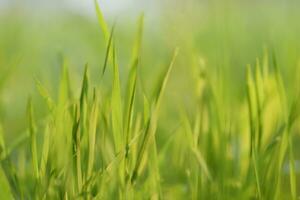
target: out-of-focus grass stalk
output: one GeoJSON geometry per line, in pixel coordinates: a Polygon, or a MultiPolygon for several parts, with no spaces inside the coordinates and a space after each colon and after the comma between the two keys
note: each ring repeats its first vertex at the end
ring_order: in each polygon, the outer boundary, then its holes
{"type": "Polygon", "coordinates": [[[255,110],[256,110],[254,102],[256,98],[255,95],[255,86],[253,80],[251,67],[249,64],[247,67],[247,71],[246,75],[247,79],[247,92],[248,106],[249,118],[250,136],[251,134],[250,141],[250,156],[251,162],[253,166],[255,175],[257,190],[258,199],[262,199],[260,176],[258,171],[257,152],[256,136],[256,132],[255,117],[255,110]]]}
{"type": "Polygon", "coordinates": [[[37,182],[39,179],[39,173],[38,158],[36,142],[36,132],[34,123],[33,110],[31,97],[30,99],[29,97],[27,109],[28,117],[29,126],[31,150],[32,162],[33,169],[36,180],[37,182]]]}

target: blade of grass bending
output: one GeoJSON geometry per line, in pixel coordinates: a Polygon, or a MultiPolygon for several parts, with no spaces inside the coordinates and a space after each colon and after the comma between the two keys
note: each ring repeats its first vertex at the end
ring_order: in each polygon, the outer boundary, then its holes
{"type": "Polygon", "coordinates": [[[114,22],[111,33],[109,33],[108,28],[108,26],[105,20],[101,11],[101,9],[97,0],[94,0],[95,4],[96,12],[98,20],[99,23],[102,31],[103,31],[105,42],[108,44],[107,49],[106,56],[103,69],[102,70],[102,74],[104,73],[107,65],[108,60],[110,60],[113,64],[114,65],[118,66],[116,59],[116,53],[113,49],[113,54],[115,55],[110,56],[110,53],[109,53],[112,46],[114,46],[113,41],[113,35],[115,24],[114,22]]]}
{"type": "Polygon", "coordinates": [[[103,76],[106,70],[109,57],[110,57],[110,53],[112,44],[113,37],[115,25],[113,25],[109,38],[106,50],[105,58],[104,63],[102,70],[102,76],[103,76]]]}
{"type": "Polygon", "coordinates": [[[109,39],[109,34],[108,27],[106,23],[103,15],[99,4],[97,0],[94,0],[95,7],[96,11],[97,18],[100,26],[103,32],[105,40],[108,41],[109,39]]]}
{"type": "Polygon", "coordinates": [[[29,125],[30,141],[31,150],[32,162],[34,173],[34,175],[37,181],[39,178],[39,173],[38,158],[37,154],[36,139],[36,132],[34,122],[33,112],[32,101],[30,97],[28,101],[27,112],[29,125]]]}
{"type": "Polygon", "coordinates": [[[159,86],[158,93],[157,91],[154,103],[154,107],[152,111],[149,118],[148,118],[141,144],[141,145],[138,152],[137,159],[136,163],[131,176],[131,183],[132,185],[135,181],[138,175],[139,171],[145,152],[150,141],[155,135],[156,130],[157,126],[157,120],[160,103],[163,94],[168,80],[169,76],[174,64],[176,58],[178,54],[178,49],[175,49],[171,62],[166,72],[162,81],[159,86]]]}

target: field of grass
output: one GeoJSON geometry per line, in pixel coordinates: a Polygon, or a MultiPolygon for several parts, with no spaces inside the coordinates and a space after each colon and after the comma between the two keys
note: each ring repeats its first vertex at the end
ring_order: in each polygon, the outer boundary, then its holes
{"type": "Polygon", "coordinates": [[[94,19],[74,13],[28,13],[17,7],[0,15],[0,199],[158,199],[229,200],[234,199],[297,200],[300,195],[300,42],[299,3],[295,1],[255,1],[251,3],[240,0],[212,1],[162,2],[157,13],[134,13],[132,18],[127,16],[109,17],[99,3],[95,0],[94,19]]]}

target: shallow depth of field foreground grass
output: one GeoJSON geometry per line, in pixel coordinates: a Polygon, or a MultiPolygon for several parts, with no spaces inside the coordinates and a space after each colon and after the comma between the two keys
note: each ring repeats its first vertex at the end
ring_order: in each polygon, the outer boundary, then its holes
{"type": "MultiPolygon", "coordinates": [[[[14,36],[19,31],[7,27],[6,40],[0,43],[0,73],[0,199],[171,199],[216,199],[223,200],[263,199],[268,200],[299,199],[300,191],[299,139],[300,129],[300,61],[299,41],[292,36],[297,34],[291,30],[272,39],[289,37],[284,45],[290,51],[284,52],[271,42],[266,45],[250,44],[249,49],[229,50],[239,46],[249,36],[242,32],[231,40],[222,41],[230,31],[212,32],[199,31],[200,40],[192,39],[192,33],[199,29],[187,29],[180,41],[166,45],[163,51],[148,43],[159,41],[160,36],[153,36],[153,41],[145,30],[145,15],[140,14],[129,42],[120,41],[122,26],[117,20],[111,23],[107,21],[100,8],[99,4],[95,1],[97,21],[102,34],[94,34],[103,38],[104,45],[99,56],[95,49],[82,47],[82,53],[91,55],[92,65],[86,57],[86,64],[80,68],[80,76],[72,64],[80,54],[74,50],[75,44],[65,53],[59,56],[59,70],[53,70],[52,74],[38,73],[31,68],[21,69],[17,67],[26,61],[27,66],[42,64],[50,66],[58,63],[44,62],[47,56],[37,58],[38,52],[48,48],[45,44],[34,50],[28,43],[17,43],[14,36]],[[224,42],[224,49],[217,49],[209,43],[207,35],[220,34],[219,40],[224,42]],[[31,52],[30,59],[13,56],[18,49],[27,48],[31,52]],[[28,83],[22,80],[23,75],[34,82],[34,89],[27,91],[28,83]],[[158,52],[149,54],[143,59],[143,49],[144,43],[152,47],[146,51],[158,52]],[[14,93],[24,94],[20,101],[14,100],[14,93]],[[22,102],[23,112],[17,111],[21,106],[15,105],[9,102],[22,102]],[[203,43],[204,54],[197,53],[203,43]],[[253,57],[253,49],[261,53],[253,57]],[[250,58],[250,62],[235,66],[250,58]],[[219,56],[213,53],[225,51],[219,56]],[[159,64],[159,70],[153,66],[159,64]],[[48,78],[54,74],[55,79],[48,78]]],[[[76,43],[65,33],[61,33],[67,41],[63,45],[76,43]]],[[[252,42],[260,42],[259,31],[255,30],[252,42]]],[[[178,19],[178,25],[189,26],[178,19]]],[[[33,42],[39,38],[27,37],[33,42]]],[[[97,39],[87,38],[97,44],[97,39]]],[[[42,30],[33,30],[30,35],[42,30]]],[[[46,55],[51,54],[52,50],[47,50],[46,55]]],[[[173,40],[174,34],[167,39],[173,40]]],[[[238,10],[231,13],[238,15],[238,10]]]]}

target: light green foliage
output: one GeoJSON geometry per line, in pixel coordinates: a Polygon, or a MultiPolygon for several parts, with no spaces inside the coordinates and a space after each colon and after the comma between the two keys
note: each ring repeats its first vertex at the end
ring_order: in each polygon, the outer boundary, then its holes
{"type": "MultiPolygon", "coordinates": [[[[299,198],[299,163],[300,69],[299,65],[293,68],[297,46],[287,43],[288,53],[277,54],[252,43],[249,49],[239,48],[247,37],[251,42],[261,39],[259,34],[254,31],[249,34],[238,15],[241,11],[230,12],[230,6],[236,5],[230,1],[220,7],[212,3],[215,12],[212,20],[207,24],[196,21],[201,36],[193,38],[192,32],[197,32],[196,24],[191,30],[185,27],[193,22],[179,21],[180,17],[176,18],[176,32],[159,38],[167,37],[166,41],[170,41],[162,52],[159,43],[155,43],[155,31],[146,31],[147,23],[147,13],[140,15],[127,43],[123,41],[122,25],[108,23],[103,14],[99,2],[95,0],[95,17],[98,21],[97,29],[88,32],[97,32],[97,38],[86,38],[87,43],[101,48],[101,52],[90,50],[87,54],[94,52],[92,62],[87,58],[82,63],[75,58],[79,55],[72,50],[67,51],[66,55],[59,57],[59,68],[54,70],[55,78],[50,79],[48,74],[44,77],[38,73],[30,74],[35,86],[33,91],[24,91],[32,94],[27,103],[27,111],[11,124],[11,114],[18,110],[18,105],[12,107],[9,84],[22,84],[9,78],[19,75],[16,69],[1,66],[17,66],[16,61],[10,63],[3,59],[0,48],[0,199],[177,199],[231,199],[290,199],[295,200],[299,198]],[[230,29],[230,18],[234,18],[234,31],[230,29]],[[209,44],[211,38],[217,39],[214,45],[209,44]],[[162,66],[162,72],[157,74],[157,66],[162,66]],[[226,13],[228,24],[222,21],[226,13]],[[214,27],[214,23],[223,25],[219,28],[214,27]],[[203,46],[203,54],[197,50],[203,46]],[[254,56],[253,49],[260,53],[254,56]]],[[[149,25],[166,27],[170,24],[162,20],[161,24],[149,25]]],[[[186,16],[198,17],[196,13],[188,13],[186,16]]],[[[79,50],[85,56],[86,46],[79,50]]],[[[72,40],[72,34],[63,36],[72,40]]]]}

